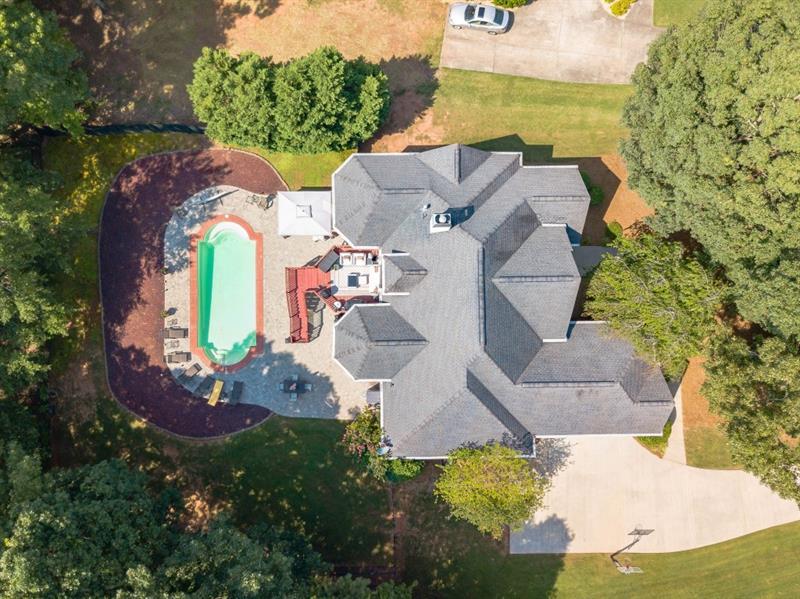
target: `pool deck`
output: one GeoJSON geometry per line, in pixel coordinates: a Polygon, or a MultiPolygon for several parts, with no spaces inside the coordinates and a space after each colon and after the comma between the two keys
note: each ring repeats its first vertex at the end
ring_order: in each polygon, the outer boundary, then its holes
{"type": "MultiPolygon", "coordinates": [[[[290,331],[285,294],[285,267],[301,265],[325,253],[335,244],[335,240],[314,242],[311,237],[292,237],[285,239],[277,235],[277,210],[274,206],[266,209],[249,200],[255,194],[232,186],[218,185],[202,191],[187,199],[183,206],[175,210],[165,230],[164,242],[165,286],[164,307],[172,313],[165,319],[166,326],[195,329],[191,317],[191,274],[189,249],[191,240],[208,221],[229,216],[245,220],[256,233],[262,235],[264,252],[263,303],[263,353],[254,355],[250,361],[226,371],[216,368],[194,352],[190,361],[172,366],[171,371],[176,378],[187,367],[196,362],[204,368],[186,387],[192,391],[205,376],[213,376],[231,385],[234,380],[244,382],[240,403],[258,405],[285,416],[348,419],[364,406],[367,384],[354,382],[332,359],[333,316],[326,311],[320,336],[310,343],[285,343],[290,331]],[[278,389],[279,383],[293,375],[313,386],[313,390],[293,401],[278,389]]],[[[192,352],[190,339],[165,341],[165,352],[192,352]]]]}

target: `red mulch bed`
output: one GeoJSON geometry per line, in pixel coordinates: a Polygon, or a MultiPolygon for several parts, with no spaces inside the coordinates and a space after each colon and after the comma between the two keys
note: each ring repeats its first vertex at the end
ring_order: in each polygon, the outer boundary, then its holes
{"type": "Polygon", "coordinates": [[[195,193],[211,185],[228,184],[261,194],[287,189],[270,164],[253,155],[229,150],[201,150],[149,156],[126,166],[119,174],[108,194],[101,221],[99,249],[106,359],[110,387],[117,400],[128,409],[145,420],[174,434],[197,438],[217,437],[254,426],[272,414],[267,408],[251,405],[226,405],[208,406],[204,400],[196,398],[175,381],[165,364],[161,313],[164,309],[163,234],[173,209],[195,193]]]}

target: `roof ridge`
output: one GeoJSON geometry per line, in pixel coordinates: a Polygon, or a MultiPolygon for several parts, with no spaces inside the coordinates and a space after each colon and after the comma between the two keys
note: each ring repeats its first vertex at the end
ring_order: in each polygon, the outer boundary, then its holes
{"type": "Polygon", "coordinates": [[[466,392],[470,393],[472,392],[465,386],[458,390],[449,398],[444,402],[425,419],[424,419],[397,441],[393,441],[392,444],[395,445],[404,441],[418,432],[428,424],[443,411],[443,410],[454,402],[466,392]]]}
{"type": "Polygon", "coordinates": [[[573,275],[503,275],[492,277],[492,281],[496,283],[500,282],[513,283],[536,282],[566,282],[573,281],[580,278],[573,275]]]}

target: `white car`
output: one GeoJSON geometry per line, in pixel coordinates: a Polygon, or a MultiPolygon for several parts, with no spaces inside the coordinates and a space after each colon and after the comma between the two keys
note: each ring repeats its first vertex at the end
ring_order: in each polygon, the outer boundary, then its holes
{"type": "Polygon", "coordinates": [[[456,29],[468,28],[482,30],[492,35],[506,32],[509,27],[511,17],[510,12],[493,6],[487,5],[467,3],[456,3],[451,6],[449,13],[449,24],[456,29]]]}

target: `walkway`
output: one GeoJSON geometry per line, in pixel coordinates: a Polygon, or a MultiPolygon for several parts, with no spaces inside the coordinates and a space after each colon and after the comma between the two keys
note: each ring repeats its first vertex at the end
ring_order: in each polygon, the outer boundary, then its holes
{"type": "Polygon", "coordinates": [[[534,0],[533,2],[514,11],[514,21],[509,33],[495,36],[472,30],[456,30],[446,25],[440,64],[444,67],[506,74],[569,82],[600,83],[628,83],[637,64],[645,60],[648,45],[664,30],[652,26],[653,0],[639,0],[632,8],[624,20],[617,19],[607,13],[601,5],[601,0],[534,0]]]}
{"type": "Polygon", "coordinates": [[[753,476],[742,471],[702,470],[655,457],[630,437],[587,437],[570,441],[571,451],[566,467],[554,477],[552,487],[545,499],[546,505],[522,531],[511,535],[510,546],[511,553],[553,553],[614,552],[634,540],[627,534],[635,528],[655,529],[653,533],[642,538],[632,552],[672,552],[709,545],[777,525],[800,520],[800,510],[795,503],[781,499],[753,476]]]}

